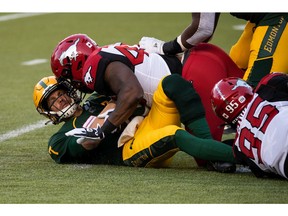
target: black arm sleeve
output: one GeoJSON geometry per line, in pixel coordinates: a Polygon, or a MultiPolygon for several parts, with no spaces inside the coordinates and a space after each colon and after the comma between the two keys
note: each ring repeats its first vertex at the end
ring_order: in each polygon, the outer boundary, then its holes
{"type": "MultiPolygon", "coordinates": [[[[266,82],[260,82],[259,86],[257,86],[256,91],[260,96],[262,98],[266,100],[271,102],[280,101],[287,101],[288,99],[288,76],[285,74],[276,74],[278,75],[274,76],[266,82]]],[[[269,78],[271,76],[270,74],[269,78]]]]}
{"type": "Polygon", "coordinates": [[[164,43],[163,47],[163,51],[165,55],[175,55],[175,54],[183,52],[180,45],[178,44],[177,39],[176,37],[174,40],[167,42],[164,43]]]}

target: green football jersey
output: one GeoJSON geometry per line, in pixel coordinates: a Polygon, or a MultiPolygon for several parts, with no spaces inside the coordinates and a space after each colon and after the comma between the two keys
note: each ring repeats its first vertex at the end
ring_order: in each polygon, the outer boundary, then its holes
{"type": "Polygon", "coordinates": [[[79,138],[71,136],[66,136],[65,133],[75,128],[81,128],[88,118],[92,115],[97,116],[107,104],[110,98],[98,95],[99,94],[94,93],[87,99],[83,105],[83,113],[78,117],[74,117],[65,122],[58,132],[57,132],[49,139],[48,146],[48,151],[51,157],[55,162],[60,163],[79,163],[100,164],[123,165],[122,154],[122,148],[118,148],[117,145],[118,138],[120,137],[120,132],[111,134],[103,139],[98,147],[92,150],[87,150],[75,141],[79,138]]]}
{"type": "Polygon", "coordinates": [[[230,14],[240,19],[248,20],[252,23],[254,23],[258,26],[271,25],[277,25],[279,22],[279,20],[282,16],[287,22],[288,18],[288,13],[232,13],[230,14]]]}

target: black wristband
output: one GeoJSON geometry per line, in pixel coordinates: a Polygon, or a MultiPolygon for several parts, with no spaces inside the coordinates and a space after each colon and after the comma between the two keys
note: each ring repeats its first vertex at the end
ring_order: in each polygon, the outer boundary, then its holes
{"type": "Polygon", "coordinates": [[[101,128],[105,135],[110,133],[117,128],[114,124],[112,124],[107,118],[106,120],[102,126],[101,128]]]}
{"type": "Polygon", "coordinates": [[[163,51],[165,55],[175,55],[175,54],[183,52],[180,45],[178,44],[177,39],[177,38],[171,41],[167,42],[166,41],[163,45],[163,51]]]}

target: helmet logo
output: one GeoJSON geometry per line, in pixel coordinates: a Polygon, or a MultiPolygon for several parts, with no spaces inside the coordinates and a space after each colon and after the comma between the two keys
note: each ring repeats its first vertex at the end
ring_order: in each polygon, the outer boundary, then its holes
{"type": "Polygon", "coordinates": [[[73,60],[74,58],[75,62],[78,55],[77,49],[77,45],[80,40],[79,38],[78,38],[73,45],[70,46],[67,50],[63,52],[59,58],[60,63],[63,67],[64,66],[64,62],[63,64],[64,59],[68,58],[67,57],[71,60],[73,60]]]}
{"type": "Polygon", "coordinates": [[[93,81],[93,79],[90,72],[91,72],[92,66],[90,66],[85,74],[84,79],[84,81],[87,85],[92,83],[93,81]]]}
{"type": "Polygon", "coordinates": [[[231,89],[234,90],[238,88],[238,87],[242,87],[249,88],[250,90],[251,86],[244,81],[240,79],[238,79],[236,83],[236,85],[231,89]]]}

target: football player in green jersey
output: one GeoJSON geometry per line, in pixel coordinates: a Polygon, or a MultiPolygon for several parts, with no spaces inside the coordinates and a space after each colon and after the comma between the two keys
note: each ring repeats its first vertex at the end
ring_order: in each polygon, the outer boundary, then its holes
{"type": "MultiPolygon", "coordinates": [[[[215,162],[213,165],[217,171],[224,172],[232,172],[236,170],[230,163],[237,163],[232,152],[232,147],[212,139],[205,117],[205,113],[199,96],[194,89],[190,82],[183,79],[180,75],[175,74],[164,77],[159,84],[153,96],[152,107],[146,116],[142,111],[135,114],[124,130],[118,129],[113,133],[106,134],[101,131],[101,127],[97,125],[90,128],[89,125],[93,125],[91,116],[96,118],[111,98],[93,93],[81,107],[79,103],[79,97],[76,90],[64,81],[57,82],[54,76],[42,78],[36,85],[34,89],[34,103],[39,113],[44,115],[50,119],[54,124],[64,121],[63,127],[50,138],[48,146],[48,151],[53,160],[59,163],[82,163],[105,164],[119,165],[141,167],[168,167],[174,154],[180,150],[194,157],[215,162]],[[189,133],[181,127],[181,122],[192,131],[193,135],[189,133]],[[217,162],[221,162],[221,169],[217,169],[217,162]],[[222,162],[227,162],[226,168],[222,162]],[[142,113],[141,117],[138,113],[142,113]]],[[[110,112],[113,112],[113,108],[106,111],[103,116],[105,121],[110,112]]],[[[142,106],[136,111],[144,110],[142,106]]]]}

